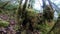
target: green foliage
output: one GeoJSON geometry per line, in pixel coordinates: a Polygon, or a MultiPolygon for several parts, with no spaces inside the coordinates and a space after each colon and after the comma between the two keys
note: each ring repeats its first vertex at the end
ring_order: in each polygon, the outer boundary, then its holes
{"type": "Polygon", "coordinates": [[[2,20],[4,21],[0,20],[0,27],[5,27],[9,25],[9,22],[2,20]]]}
{"type": "Polygon", "coordinates": [[[17,25],[15,25],[14,30],[16,30],[16,32],[19,28],[19,26],[17,25]]]}
{"type": "Polygon", "coordinates": [[[26,9],[27,11],[27,16],[36,16],[36,14],[33,9],[26,9]]]}
{"type": "Polygon", "coordinates": [[[45,23],[41,24],[37,24],[35,25],[35,29],[40,30],[41,33],[42,31],[42,34],[46,34],[51,30],[54,25],[54,21],[50,21],[52,22],[50,24],[46,19],[45,23]]]}
{"type": "Polygon", "coordinates": [[[1,9],[0,12],[1,13],[2,13],[1,9]]]}

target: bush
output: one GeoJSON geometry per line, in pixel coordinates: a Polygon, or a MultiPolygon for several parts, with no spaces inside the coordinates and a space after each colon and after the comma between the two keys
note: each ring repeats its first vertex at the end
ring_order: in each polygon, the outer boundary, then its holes
{"type": "Polygon", "coordinates": [[[0,27],[7,27],[9,24],[10,23],[6,21],[0,20],[0,27]]]}

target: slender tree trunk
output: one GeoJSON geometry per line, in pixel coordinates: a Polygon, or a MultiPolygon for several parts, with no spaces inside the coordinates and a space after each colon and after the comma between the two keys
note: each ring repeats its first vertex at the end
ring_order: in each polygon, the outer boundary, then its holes
{"type": "Polygon", "coordinates": [[[42,0],[43,4],[43,10],[46,6],[45,0],[42,0]]]}
{"type": "MultiPolygon", "coordinates": [[[[19,30],[19,34],[21,34],[21,29],[20,31],[21,27],[21,23],[20,22],[22,11],[21,5],[23,0],[20,0],[19,6],[18,7],[16,11],[16,17],[15,15],[16,21],[16,25],[20,26],[19,27],[18,32],[19,30]]],[[[17,33],[17,32],[16,31],[16,33],[17,33]]]]}
{"type": "Polygon", "coordinates": [[[22,0],[20,0],[19,7],[17,9],[16,13],[17,23],[20,23],[19,19],[20,21],[20,17],[22,12],[21,3],[22,5],[22,0]]]}
{"type": "Polygon", "coordinates": [[[48,0],[50,6],[53,11],[52,5],[50,0],[48,0]]]}
{"type": "MultiPolygon", "coordinates": [[[[22,17],[25,15],[26,11],[25,13],[26,7],[26,5],[28,0],[25,0],[25,2],[23,6],[21,6],[23,0],[20,0],[19,6],[16,12],[16,18],[18,19],[16,19],[18,26],[19,24],[19,29],[20,33],[18,34],[22,34],[21,33],[22,28],[21,30],[21,24],[20,19],[24,19],[22,17]],[[24,8],[21,8],[22,7],[24,8]]],[[[25,18],[26,17],[24,17],[24,18],[25,18]]]]}

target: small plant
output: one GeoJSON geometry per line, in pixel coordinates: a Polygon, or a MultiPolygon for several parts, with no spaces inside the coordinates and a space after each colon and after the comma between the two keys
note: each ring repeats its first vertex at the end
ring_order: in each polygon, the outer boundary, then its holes
{"type": "Polygon", "coordinates": [[[6,21],[0,20],[0,27],[7,27],[9,24],[10,23],[6,21]]]}

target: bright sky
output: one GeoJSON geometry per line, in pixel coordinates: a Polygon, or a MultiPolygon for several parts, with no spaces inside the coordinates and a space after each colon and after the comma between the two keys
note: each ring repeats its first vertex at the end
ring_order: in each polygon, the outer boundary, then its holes
{"type": "MultiPolygon", "coordinates": [[[[42,4],[42,0],[35,0],[35,4],[34,4],[34,7],[36,10],[42,10],[43,8],[41,7],[43,4],[42,4]]],[[[60,7],[59,2],[60,2],[60,0],[51,0],[52,2],[55,3],[58,7],[60,7]],[[59,6],[58,5],[59,5],[59,6]]],[[[54,13],[54,17],[57,18],[58,17],[57,12],[54,13]]],[[[46,1],[46,4],[48,4],[48,2],[46,1]]]]}
{"type": "Polygon", "coordinates": [[[34,8],[38,10],[42,9],[41,8],[40,6],[42,6],[42,0],[35,0],[34,8]]]}
{"type": "MultiPolygon", "coordinates": [[[[40,10],[42,5],[42,0],[35,0],[34,8],[36,8],[34,9],[40,10]],[[38,8],[39,9],[37,9],[37,8],[38,8]]],[[[60,0],[50,0],[57,5],[59,5],[59,4],[60,0]]],[[[46,3],[47,4],[48,4],[47,0],[46,3]]],[[[60,7],[60,6],[59,6],[59,7],[60,7]]]]}

